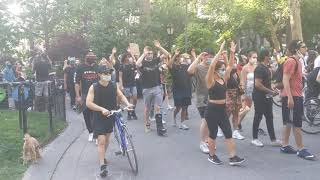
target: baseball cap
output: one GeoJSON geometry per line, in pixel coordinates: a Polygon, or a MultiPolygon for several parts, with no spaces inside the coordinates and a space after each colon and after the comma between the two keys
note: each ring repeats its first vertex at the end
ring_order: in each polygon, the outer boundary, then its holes
{"type": "Polygon", "coordinates": [[[108,67],[109,66],[104,65],[100,65],[99,67],[98,65],[97,72],[101,74],[102,73],[106,73],[111,74],[113,71],[113,69],[108,67]]]}

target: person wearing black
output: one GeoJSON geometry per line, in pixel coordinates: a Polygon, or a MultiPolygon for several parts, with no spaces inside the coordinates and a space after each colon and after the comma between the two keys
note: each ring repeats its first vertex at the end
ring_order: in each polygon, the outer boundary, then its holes
{"type": "Polygon", "coordinates": [[[36,61],[33,67],[33,71],[36,75],[35,95],[35,110],[38,111],[43,112],[46,110],[48,99],[48,86],[49,76],[49,72],[51,68],[51,62],[49,58],[46,54],[42,53],[37,59],[37,63],[36,61]]]}
{"type": "Polygon", "coordinates": [[[75,58],[71,58],[67,61],[69,61],[69,66],[67,66],[64,70],[64,89],[69,93],[70,97],[70,102],[71,106],[73,109],[74,110],[76,109],[75,102],[75,96],[76,98],[75,89],[74,76],[76,71],[75,60],[75,58]]]}
{"type": "Polygon", "coordinates": [[[192,94],[191,89],[191,77],[187,71],[190,65],[188,64],[187,59],[188,58],[183,57],[180,55],[180,51],[181,50],[177,49],[173,58],[169,59],[168,64],[169,70],[172,76],[172,89],[175,107],[176,107],[174,111],[174,120],[173,125],[176,126],[176,118],[177,114],[181,111],[181,124],[179,125],[179,129],[187,130],[190,128],[183,122],[186,120],[187,114],[187,109],[190,104],[191,106],[191,98],[192,94]]]}
{"type": "MultiPolygon", "coordinates": [[[[98,75],[96,71],[95,60],[96,60],[96,56],[93,52],[89,52],[86,56],[85,59],[85,63],[79,66],[76,71],[75,78],[75,84],[76,100],[78,104],[85,106],[86,104],[85,102],[89,87],[99,79],[98,75]]],[[[93,116],[93,112],[89,109],[85,107],[84,106],[83,114],[87,129],[89,133],[89,136],[88,141],[93,141],[93,130],[92,126],[93,120],[92,121],[93,116]]]]}
{"type": "MultiPolygon", "coordinates": [[[[129,52],[122,55],[121,64],[122,62],[122,64],[119,70],[119,84],[120,90],[122,90],[127,99],[134,105],[138,104],[137,103],[137,91],[135,78],[137,71],[136,64],[135,66],[136,61],[134,56],[129,52]]],[[[135,111],[128,111],[128,115],[127,116],[128,120],[137,120],[137,116],[135,111]]]]}
{"type": "Polygon", "coordinates": [[[266,121],[267,128],[271,141],[272,146],[281,146],[281,141],[276,139],[274,130],[273,117],[273,110],[272,108],[273,104],[272,97],[279,94],[271,88],[271,71],[269,67],[270,61],[270,54],[268,50],[262,48],[258,59],[259,63],[254,72],[254,80],[253,99],[255,110],[253,125],[252,129],[253,137],[252,144],[259,147],[263,147],[263,143],[258,140],[258,128],[264,114],[266,121]]]}
{"type": "MultiPolygon", "coordinates": [[[[206,83],[208,90],[208,103],[205,115],[205,118],[208,126],[209,132],[208,145],[209,143],[209,154],[208,161],[212,163],[217,165],[222,164],[222,162],[215,153],[216,141],[218,127],[220,127],[225,137],[225,142],[230,155],[229,162],[230,165],[238,165],[244,162],[245,159],[238,157],[236,153],[235,143],[232,137],[232,132],[230,123],[227,115],[226,108],[226,86],[224,78],[226,72],[224,63],[218,60],[223,50],[225,43],[224,41],[220,47],[220,49],[216,56],[213,59],[208,71],[206,78],[206,83]]],[[[232,68],[231,66],[227,68],[232,68]]]]}
{"type": "MultiPolygon", "coordinates": [[[[157,127],[157,132],[160,137],[166,134],[166,130],[163,125],[162,120],[162,115],[160,109],[162,102],[162,91],[160,77],[160,63],[161,59],[160,57],[154,58],[153,56],[153,52],[150,47],[145,47],[143,55],[139,58],[136,64],[138,68],[140,68],[142,83],[143,90],[143,94],[145,105],[144,117],[145,123],[145,132],[147,133],[151,131],[150,126],[149,113],[152,106],[154,105],[155,112],[155,116],[157,127]]],[[[158,40],[153,43],[164,55],[168,57],[169,53],[162,47],[158,40]]]]}
{"type": "Polygon", "coordinates": [[[98,137],[98,154],[100,165],[100,176],[104,177],[108,175],[107,165],[107,161],[105,158],[107,148],[109,144],[110,138],[111,133],[113,132],[113,128],[115,120],[114,120],[113,116],[108,117],[111,110],[117,110],[117,97],[128,107],[132,107],[132,106],[125,97],[115,83],[111,81],[111,74],[113,71],[113,69],[103,65],[102,65],[97,68],[98,75],[100,80],[96,83],[90,86],[86,100],[86,106],[93,112],[94,118],[93,117],[94,123],[94,128],[93,126],[94,133],[94,137],[98,137]]]}

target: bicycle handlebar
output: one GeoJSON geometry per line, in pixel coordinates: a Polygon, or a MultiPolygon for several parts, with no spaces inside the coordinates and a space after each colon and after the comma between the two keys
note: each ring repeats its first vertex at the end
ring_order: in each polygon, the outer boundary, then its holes
{"type": "Polygon", "coordinates": [[[108,116],[106,117],[109,117],[115,114],[115,113],[119,113],[126,110],[128,111],[132,111],[134,109],[130,109],[129,107],[123,107],[125,108],[120,108],[117,110],[111,110],[108,116]]]}

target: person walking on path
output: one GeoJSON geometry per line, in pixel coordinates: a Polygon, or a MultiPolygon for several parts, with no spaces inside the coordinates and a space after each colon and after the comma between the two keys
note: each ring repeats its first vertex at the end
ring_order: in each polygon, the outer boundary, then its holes
{"type": "Polygon", "coordinates": [[[89,52],[86,56],[85,59],[85,63],[80,65],[77,69],[76,71],[75,80],[75,85],[76,99],[77,103],[84,107],[83,110],[83,115],[86,125],[86,127],[89,133],[88,141],[93,141],[93,111],[86,107],[86,99],[88,92],[90,86],[94,83],[98,81],[99,77],[96,71],[97,69],[95,68],[97,68],[95,64],[96,56],[93,52],[89,52]]]}
{"type": "Polygon", "coordinates": [[[113,117],[108,117],[111,110],[116,110],[117,106],[117,98],[119,98],[122,103],[126,104],[127,107],[131,107],[134,105],[131,105],[121,91],[114,82],[111,81],[111,74],[114,70],[106,66],[99,66],[97,71],[100,80],[96,83],[90,86],[86,100],[86,104],[89,109],[93,111],[94,119],[93,117],[94,123],[93,129],[94,131],[94,137],[97,137],[98,141],[98,154],[100,166],[100,176],[103,177],[107,176],[108,172],[107,167],[107,160],[105,159],[106,151],[108,147],[111,133],[113,132],[113,128],[115,121],[113,117]]]}
{"type": "MultiPolygon", "coordinates": [[[[159,57],[154,58],[153,52],[150,47],[144,47],[144,52],[138,60],[136,64],[139,69],[140,67],[142,81],[143,93],[144,100],[145,106],[144,116],[145,124],[145,132],[147,133],[151,131],[150,126],[149,113],[152,106],[154,106],[155,116],[158,136],[162,136],[166,134],[166,130],[163,125],[162,118],[161,110],[160,110],[162,103],[162,91],[160,77],[160,62],[163,60],[159,57]]],[[[159,41],[155,41],[154,44],[157,49],[158,49],[167,57],[170,55],[169,52],[164,49],[161,45],[159,41]]]]}

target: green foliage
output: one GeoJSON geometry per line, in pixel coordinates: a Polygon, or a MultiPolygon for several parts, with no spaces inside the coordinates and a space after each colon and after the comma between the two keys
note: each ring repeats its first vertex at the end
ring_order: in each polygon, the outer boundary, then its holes
{"type": "MultiPolygon", "coordinates": [[[[184,51],[188,52],[193,48],[195,48],[198,53],[205,48],[214,48],[215,46],[215,41],[217,38],[215,35],[214,31],[205,24],[203,23],[192,23],[188,25],[187,30],[187,37],[188,49],[184,51]]],[[[183,49],[185,46],[185,33],[184,33],[180,35],[179,35],[176,40],[177,47],[183,49]]]]}
{"type": "Polygon", "coordinates": [[[313,36],[317,34],[320,34],[320,20],[319,22],[320,13],[319,9],[320,5],[320,1],[318,0],[303,0],[305,1],[301,1],[301,15],[303,32],[304,40],[310,44],[314,43],[312,41],[313,36]]]}

